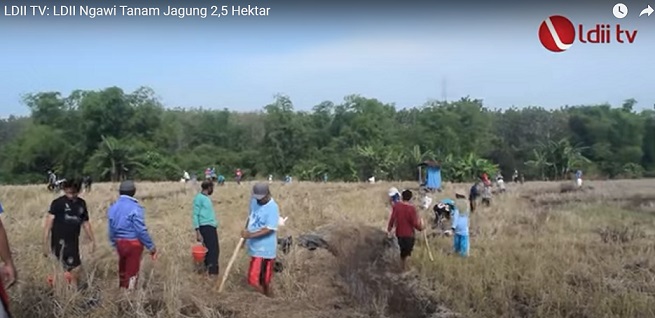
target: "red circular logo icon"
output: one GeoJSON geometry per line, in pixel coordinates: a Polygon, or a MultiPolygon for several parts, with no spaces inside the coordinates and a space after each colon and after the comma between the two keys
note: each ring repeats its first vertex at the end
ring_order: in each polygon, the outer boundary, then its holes
{"type": "Polygon", "coordinates": [[[563,52],[570,48],[575,38],[575,28],[572,22],[566,17],[558,15],[553,15],[544,20],[539,27],[539,40],[545,48],[553,52],[563,52]]]}

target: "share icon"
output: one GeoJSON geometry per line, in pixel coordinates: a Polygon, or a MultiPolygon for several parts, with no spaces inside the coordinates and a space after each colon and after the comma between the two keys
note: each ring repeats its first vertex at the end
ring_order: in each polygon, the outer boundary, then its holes
{"type": "Polygon", "coordinates": [[[648,17],[649,16],[655,11],[649,4],[647,7],[648,8],[643,9],[640,14],[639,17],[643,16],[645,13],[648,17]]]}

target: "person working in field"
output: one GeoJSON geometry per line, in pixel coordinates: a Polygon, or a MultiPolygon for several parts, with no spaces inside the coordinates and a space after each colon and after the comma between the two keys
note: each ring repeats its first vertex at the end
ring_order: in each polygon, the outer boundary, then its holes
{"type": "Polygon", "coordinates": [[[577,170],[575,174],[575,183],[577,187],[581,187],[583,182],[582,179],[582,170],[577,170]]]}
{"type": "Polygon", "coordinates": [[[469,253],[469,213],[461,210],[455,206],[451,213],[452,217],[452,223],[451,227],[453,232],[454,232],[453,243],[454,252],[458,254],[463,257],[467,257],[469,253]]]}
{"type": "Polygon", "coordinates": [[[488,187],[486,187],[481,177],[480,179],[473,184],[473,185],[470,189],[468,198],[469,200],[469,208],[471,212],[475,212],[477,210],[478,202],[483,196],[483,195],[488,187]]]}
{"type": "MultiPolygon", "coordinates": [[[[392,208],[397,203],[401,201],[401,198],[400,193],[397,188],[393,187],[391,187],[388,191],[387,196],[388,194],[389,201],[388,201],[392,208]]],[[[389,213],[389,216],[391,216],[393,210],[392,209],[389,213]]]]}
{"type": "Polygon", "coordinates": [[[492,193],[492,188],[491,183],[484,183],[484,185],[482,189],[481,198],[481,202],[484,206],[488,207],[491,205],[492,193]]]}
{"type": "Polygon", "coordinates": [[[400,193],[398,189],[394,187],[391,187],[388,191],[389,202],[392,206],[401,201],[401,197],[400,193]]]}
{"type": "Polygon", "coordinates": [[[433,208],[433,211],[435,215],[434,223],[433,224],[433,228],[442,228],[443,222],[445,220],[450,220],[452,215],[452,211],[456,210],[455,202],[451,199],[446,198],[437,203],[433,208]]]}
{"type": "Polygon", "coordinates": [[[136,192],[136,188],[134,182],[130,180],[122,181],[119,187],[119,199],[111,205],[108,211],[108,234],[111,245],[116,249],[118,255],[119,285],[120,288],[131,290],[136,287],[144,245],[154,259],[156,255],[157,251],[145,224],[144,209],[134,197],[136,192]]]}
{"type": "Polygon", "coordinates": [[[389,237],[394,236],[392,231],[395,227],[395,232],[400,250],[400,257],[402,264],[403,271],[408,270],[407,258],[410,257],[414,247],[415,241],[415,230],[422,231],[424,227],[423,221],[418,217],[416,208],[410,202],[413,195],[409,189],[402,192],[402,201],[393,206],[391,217],[389,219],[387,230],[389,237]]]}
{"type": "Polygon", "coordinates": [[[89,220],[89,212],[85,200],[78,196],[81,186],[79,182],[68,180],[63,183],[64,195],[52,201],[46,217],[43,239],[44,256],[48,257],[52,253],[59,259],[65,270],[71,274],[71,284],[76,288],[82,271],[79,247],[79,237],[83,228],[92,245],[91,252],[95,250],[96,245],[92,229],[89,220]]]}
{"type": "Polygon", "coordinates": [[[47,173],[48,175],[48,187],[47,185],[48,190],[54,191],[56,187],[57,178],[56,174],[52,171],[49,170],[47,173]]]}
{"type": "MultiPolygon", "coordinates": [[[[12,317],[9,306],[9,297],[6,290],[10,288],[16,283],[17,275],[14,265],[11,250],[9,246],[8,240],[5,228],[1,220],[0,221],[0,258],[4,264],[0,269],[0,278],[2,279],[0,282],[0,318],[8,318],[12,317]]],[[[0,202],[0,214],[4,213],[4,210],[0,202]]]]}
{"type": "Polygon", "coordinates": [[[225,181],[225,177],[221,174],[219,174],[217,178],[217,183],[220,185],[224,185],[225,181]]]}
{"type": "Polygon", "coordinates": [[[235,172],[235,179],[238,185],[239,184],[240,186],[242,178],[242,173],[241,169],[237,168],[235,172]]]}
{"type": "Polygon", "coordinates": [[[270,297],[273,296],[271,285],[278,243],[277,234],[279,222],[279,209],[277,203],[272,199],[268,184],[262,183],[258,183],[253,186],[252,197],[250,204],[250,211],[247,228],[242,231],[241,235],[246,241],[248,252],[251,258],[248,273],[248,283],[258,291],[270,297]]]}
{"type": "Polygon", "coordinates": [[[500,193],[502,193],[506,192],[506,187],[504,182],[504,178],[501,172],[499,172],[496,177],[496,183],[498,187],[500,193]]]}
{"type": "Polygon", "coordinates": [[[91,176],[88,175],[84,177],[82,183],[83,183],[84,191],[86,192],[90,192],[92,187],[92,180],[91,176]]]}
{"type": "Polygon", "coordinates": [[[196,195],[193,201],[193,207],[192,220],[195,231],[197,241],[202,243],[207,249],[204,262],[207,271],[210,276],[215,277],[219,274],[219,262],[218,264],[220,250],[217,229],[218,224],[212,202],[210,198],[214,191],[214,184],[209,180],[205,180],[201,185],[201,192],[196,195]]]}
{"type": "Polygon", "coordinates": [[[477,209],[477,205],[478,199],[486,206],[490,206],[491,202],[492,195],[491,188],[491,183],[486,173],[483,173],[479,178],[477,182],[471,187],[469,194],[469,206],[471,211],[473,212],[477,209]]]}

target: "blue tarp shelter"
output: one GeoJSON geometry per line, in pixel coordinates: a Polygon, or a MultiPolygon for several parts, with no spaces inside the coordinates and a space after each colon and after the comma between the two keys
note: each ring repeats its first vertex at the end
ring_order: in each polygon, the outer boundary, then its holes
{"type": "MultiPolygon", "coordinates": [[[[425,161],[418,165],[421,170],[422,167],[426,167],[426,175],[425,180],[423,184],[428,190],[432,191],[437,190],[441,191],[441,185],[442,181],[441,174],[441,163],[433,160],[425,161]]],[[[418,173],[420,174],[420,169],[418,173]]]]}

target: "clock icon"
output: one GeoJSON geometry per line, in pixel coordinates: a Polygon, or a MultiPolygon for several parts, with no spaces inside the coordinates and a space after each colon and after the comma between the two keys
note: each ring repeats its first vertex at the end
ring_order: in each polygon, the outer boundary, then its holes
{"type": "Polygon", "coordinates": [[[628,8],[625,4],[621,3],[617,3],[613,8],[613,14],[616,18],[621,19],[626,17],[628,13],[628,8]]]}

